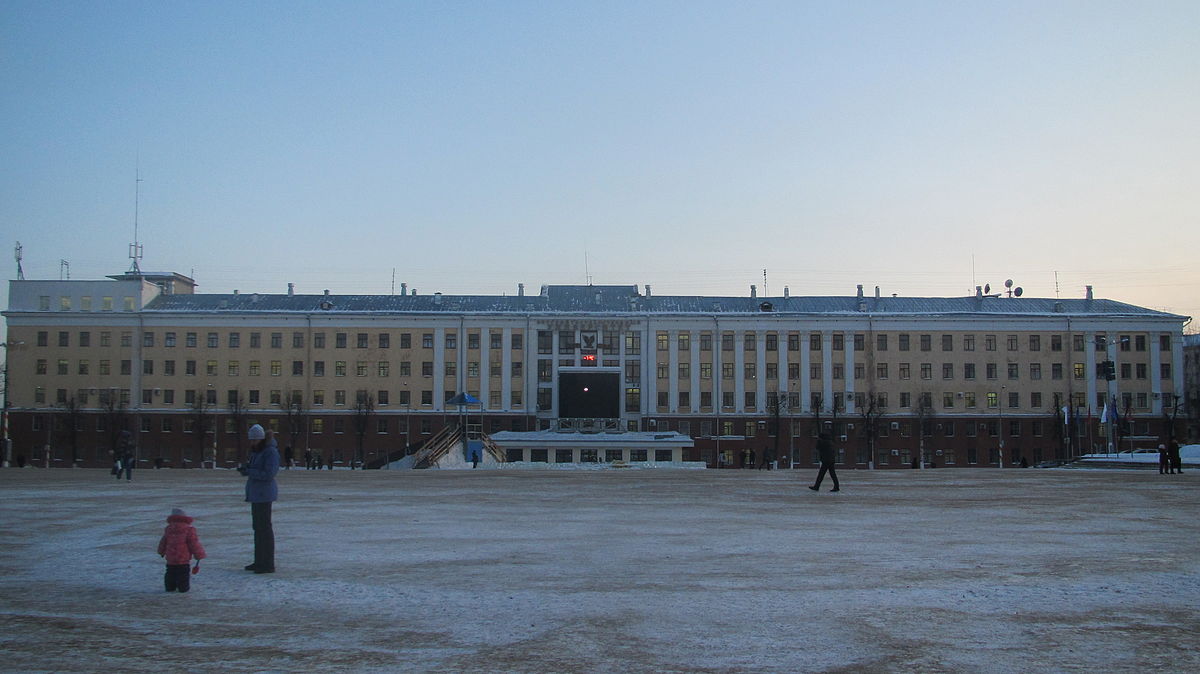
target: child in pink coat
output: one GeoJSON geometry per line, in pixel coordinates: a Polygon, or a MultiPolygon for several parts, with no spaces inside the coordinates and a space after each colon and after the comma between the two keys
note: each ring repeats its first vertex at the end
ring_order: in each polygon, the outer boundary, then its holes
{"type": "Polygon", "coordinates": [[[168,524],[158,545],[158,554],[166,559],[166,570],[164,578],[166,592],[188,592],[190,588],[190,562],[193,555],[197,561],[207,556],[199,540],[196,530],[192,525],[193,520],[181,508],[174,508],[167,520],[168,524]]]}

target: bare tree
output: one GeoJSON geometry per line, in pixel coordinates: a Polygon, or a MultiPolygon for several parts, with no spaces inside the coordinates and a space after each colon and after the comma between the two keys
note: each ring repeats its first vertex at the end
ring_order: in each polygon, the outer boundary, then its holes
{"type": "Polygon", "coordinates": [[[932,401],[932,394],[928,392],[920,392],[918,396],[918,401],[914,409],[913,414],[916,419],[919,453],[919,468],[925,468],[927,463],[927,450],[925,438],[932,435],[932,426],[935,413],[932,401]]]}
{"type": "Polygon", "coordinates": [[[121,431],[125,430],[129,418],[127,407],[116,390],[101,390],[100,399],[102,412],[104,416],[109,444],[108,448],[111,456],[115,458],[117,454],[118,443],[121,431]]]}
{"type": "MultiPolygon", "coordinates": [[[[775,392],[767,394],[767,411],[771,414],[772,422],[772,434],[774,438],[770,456],[764,456],[764,461],[769,465],[779,457],[779,446],[782,433],[782,415],[788,411],[789,405],[786,393],[775,392]]],[[[788,426],[790,433],[790,424],[788,426]]]]}
{"type": "Polygon", "coordinates": [[[244,397],[239,389],[230,391],[227,403],[228,414],[232,422],[233,429],[235,436],[235,444],[239,460],[243,460],[242,449],[242,442],[244,435],[245,428],[244,428],[248,413],[244,397]]]}
{"type": "Polygon", "coordinates": [[[365,436],[371,419],[375,413],[375,400],[373,395],[365,391],[359,391],[356,397],[356,402],[353,409],[353,418],[357,441],[356,459],[350,464],[353,470],[355,463],[363,466],[363,447],[365,436]]]}
{"type": "Polygon", "coordinates": [[[880,420],[886,412],[886,402],[882,399],[872,390],[867,395],[864,405],[859,407],[859,413],[862,420],[863,431],[868,455],[867,460],[869,467],[874,468],[875,462],[875,446],[880,420]]]}
{"type": "Polygon", "coordinates": [[[285,408],[289,446],[299,452],[299,444],[298,439],[302,437],[305,431],[306,417],[303,405],[302,393],[298,391],[286,391],[285,408]]]}
{"type": "MultiPolygon", "coordinates": [[[[212,409],[202,391],[198,391],[190,409],[190,418],[193,433],[197,443],[197,459],[200,465],[203,465],[206,444],[205,440],[209,430],[209,419],[212,409]]],[[[217,458],[213,456],[214,463],[217,458]]]]}
{"type": "Polygon", "coordinates": [[[77,466],[79,459],[78,443],[79,429],[82,418],[82,408],[76,396],[72,395],[67,397],[61,406],[64,412],[66,426],[65,430],[68,436],[71,450],[71,462],[72,467],[77,466]]]}

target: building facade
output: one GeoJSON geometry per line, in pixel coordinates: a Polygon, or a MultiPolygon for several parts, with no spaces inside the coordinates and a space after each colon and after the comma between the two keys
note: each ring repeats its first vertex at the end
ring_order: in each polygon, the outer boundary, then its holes
{"type": "Polygon", "coordinates": [[[446,402],[462,391],[480,399],[465,417],[486,432],[554,429],[589,387],[577,382],[612,381],[606,423],[633,432],[676,432],[693,440],[680,458],[719,467],[758,465],[812,467],[817,433],[831,432],[842,464],[857,467],[1000,466],[1064,459],[1109,447],[1156,446],[1170,426],[1168,413],[1184,390],[1183,317],[1092,296],[1062,300],[984,295],[946,298],[902,298],[858,293],[841,297],[759,296],[732,297],[656,296],[632,286],[543,286],[539,294],[507,296],[385,295],[199,294],[188,277],[168,273],[119,275],[96,281],[10,281],[7,385],[11,456],[53,465],[107,466],[120,429],[134,431],[140,460],[175,467],[234,464],[243,458],[245,427],[258,422],[279,432],[282,445],[347,462],[395,458],[462,417],[463,409],[446,402]]]}

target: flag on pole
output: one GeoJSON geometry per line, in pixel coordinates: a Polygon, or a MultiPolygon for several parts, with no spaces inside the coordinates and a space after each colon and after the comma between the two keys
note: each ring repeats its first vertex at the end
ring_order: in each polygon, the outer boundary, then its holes
{"type": "Polygon", "coordinates": [[[1101,413],[1100,420],[1101,424],[1107,423],[1108,419],[1108,410],[1107,403],[1105,403],[1101,413]]]}

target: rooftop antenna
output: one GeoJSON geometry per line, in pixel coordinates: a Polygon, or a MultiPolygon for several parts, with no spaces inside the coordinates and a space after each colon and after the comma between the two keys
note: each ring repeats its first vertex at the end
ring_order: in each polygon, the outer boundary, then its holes
{"type": "Polygon", "coordinates": [[[392,270],[391,289],[391,295],[395,295],[395,278],[396,270],[394,266],[392,270]]]}
{"type": "Polygon", "coordinates": [[[763,269],[763,292],[764,296],[769,296],[768,288],[767,275],[767,269],[763,269]]]}
{"type": "Polygon", "coordinates": [[[592,286],[592,279],[589,271],[588,260],[588,255],[586,247],[584,252],[585,262],[585,276],[587,286],[592,286]]]}
{"type": "Polygon", "coordinates": [[[1058,273],[1057,271],[1054,271],[1055,285],[1056,299],[1060,299],[1060,291],[1058,273]]]}
{"type": "Polygon", "coordinates": [[[70,273],[69,262],[65,259],[60,259],[60,280],[70,280],[70,273]]]}
{"type": "Polygon", "coordinates": [[[23,258],[23,247],[19,241],[16,242],[14,254],[17,267],[17,280],[25,280],[25,278],[21,262],[23,258]]]}
{"type": "Polygon", "coordinates": [[[133,261],[128,272],[140,276],[140,273],[139,261],[143,255],[142,246],[139,242],[138,237],[138,217],[140,201],[140,184],[142,180],[140,177],[140,160],[135,169],[135,208],[134,231],[134,241],[129,246],[129,258],[133,261]]]}

